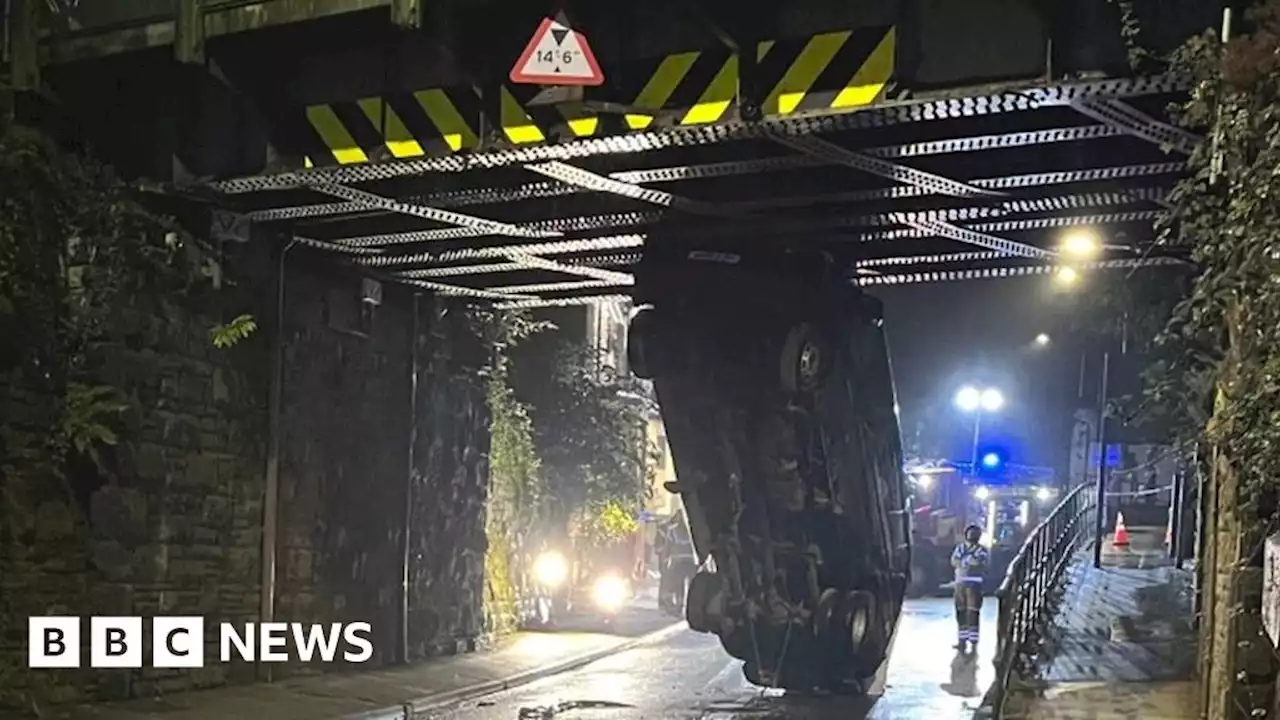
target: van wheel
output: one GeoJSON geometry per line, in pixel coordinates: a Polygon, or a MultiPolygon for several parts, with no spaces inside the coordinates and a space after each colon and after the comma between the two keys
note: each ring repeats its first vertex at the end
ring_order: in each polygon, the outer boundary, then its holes
{"type": "Polygon", "coordinates": [[[789,393],[804,392],[811,392],[819,386],[825,378],[832,361],[830,348],[815,328],[808,324],[801,324],[791,328],[784,341],[780,355],[780,377],[782,388],[789,393]]]}
{"type": "Polygon", "coordinates": [[[713,617],[710,605],[720,588],[719,576],[704,571],[696,573],[689,583],[685,603],[685,615],[690,629],[699,632],[713,632],[720,618],[713,617]]]}
{"type": "Polygon", "coordinates": [[[632,319],[629,326],[627,341],[627,359],[629,368],[634,375],[641,379],[649,379],[653,378],[652,353],[652,340],[654,333],[654,319],[652,310],[646,308],[639,311],[632,319]]]}
{"type": "Polygon", "coordinates": [[[859,654],[863,648],[875,640],[877,633],[875,626],[876,618],[874,597],[866,591],[854,591],[845,596],[844,615],[845,626],[852,649],[855,654],[859,654]]]}

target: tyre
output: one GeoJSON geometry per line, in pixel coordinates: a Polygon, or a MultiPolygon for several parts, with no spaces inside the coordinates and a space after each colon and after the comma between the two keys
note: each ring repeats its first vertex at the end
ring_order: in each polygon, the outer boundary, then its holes
{"type": "Polygon", "coordinates": [[[783,390],[790,393],[811,392],[821,385],[827,374],[833,360],[830,346],[813,326],[806,324],[800,324],[791,328],[784,341],[780,355],[780,379],[783,390]]]}
{"type": "Polygon", "coordinates": [[[713,599],[720,589],[720,578],[716,575],[704,572],[698,572],[689,583],[685,604],[685,616],[690,628],[696,632],[713,633],[718,622],[718,618],[713,617],[710,606],[713,599]]]}
{"type": "Polygon", "coordinates": [[[878,623],[876,603],[871,593],[864,591],[852,591],[845,596],[843,606],[843,624],[851,649],[856,656],[864,654],[869,650],[876,651],[880,633],[878,623]]]}
{"type": "Polygon", "coordinates": [[[627,341],[627,359],[629,368],[634,375],[641,379],[652,379],[653,375],[652,356],[652,339],[654,335],[654,319],[652,309],[640,309],[630,322],[627,341]]]}

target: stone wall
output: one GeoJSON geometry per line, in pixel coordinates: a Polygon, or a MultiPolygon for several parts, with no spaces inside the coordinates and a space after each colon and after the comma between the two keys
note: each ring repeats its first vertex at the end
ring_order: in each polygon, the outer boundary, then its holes
{"type": "Polygon", "coordinates": [[[414,447],[413,489],[410,501],[413,532],[410,537],[409,593],[409,659],[471,651],[483,636],[484,557],[487,546],[484,509],[488,484],[489,418],[483,385],[474,370],[488,360],[470,319],[459,305],[423,296],[419,313],[426,332],[417,334],[419,365],[417,377],[418,425],[413,429],[414,447]]]}
{"type": "MultiPolygon", "coordinates": [[[[233,314],[248,311],[262,318],[270,288],[257,270],[268,253],[265,247],[226,247],[221,269],[237,278],[233,285],[220,273],[210,287],[196,287],[184,296],[168,288],[143,287],[135,296],[132,306],[114,313],[117,321],[97,348],[97,380],[122,390],[138,402],[122,428],[114,476],[91,491],[87,509],[89,544],[94,572],[89,607],[95,614],[144,615],[202,615],[213,622],[255,620],[258,613],[258,568],[270,341],[265,333],[256,333],[230,349],[214,348],[208,329],[233,314]]],[[[215,685],[249,676],[251,668],[214,664],[192,671],[147,668],[93,673],[101,697],[145,695],[215,685]]],[[[217,657],[217,636],[206,636],[206,657],[217,657]]]]}
{"type": "MultiPolygon", "coordinates": [[[[361,276],[296,247],[287,257],[276,620],[301,622],[366,621],[373,625],[374,657],[362,670],[400,660],[402,565],[407,493],[411,492],[410,643],[412,658],[472,648],[483,632],[482,615],[487,419],[475,370],[484,359],[464,308],[386,284],[378,307],[361,303],[361,276]]],[[[23,512],[13,512],[0,553],[4,594],[23,599],[19,614],[204,615],[211,623],[259,621],[260,551],[275,308],[275,243],[228,246],[213,287],[187,294],[141,285],[93,351],[96,381],[115,386],[136,401],[119,426],[120,443],[104,454],[109,472],[71,468],[71,497],[61,497],[33,479],[3,479],[6,497],[21,497],[23,512]],[[210,341],[210,327],[242,312],[252,313],[260,329],[230,349],[216,349],[210,341]]],[[[212,662],[201,670],[86,670],[58,675],[57,699],[144,696],[253,680],[253,666],[212,662]]],[[[31,402],[14,386],[0,396],[6,426],[31,402]]],[[[0,641],[12,657],[25,656],[25,627],[11,627],[0,641]]],[[[217,658],[217,635],[207,639],[206,658],[217,658]]],[[[291,664],[277,667],[276,677],[302,671],[291,664]]],[[[340,663],[306,669],[341,670],[340,663]]]]}

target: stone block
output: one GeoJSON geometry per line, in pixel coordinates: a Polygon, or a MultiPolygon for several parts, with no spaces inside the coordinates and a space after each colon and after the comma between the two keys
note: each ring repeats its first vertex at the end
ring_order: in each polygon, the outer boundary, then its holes
{"type": "Polygon", "coordinates": [[[36,521],[35,526],[37,542],[44,543],[56,542],[72,537],[76,530],[77,515],[67,503],[59,501],[47,501],[39,504],[36,509],[36,521]]]}
{"type": "Polygon", "coordinates": [[[133,469],[139,477],[150,480],[163,480],[168,472],[168,463],[163,446],[146,442],[134,444],[132,451],[133,469]]]}
{"type": "Polygon", "coordinates": [[[119,542],[112,540],[97,540],[92,542],[92,563],[107,581],[124,582],[139,577],[134,555],[119,542]]]}
{"type": "Polygon", "coordinates": [[[97,537],[117,540],[129,544],[139,541],[146,536],[148,515],[147,496],[139,490],[111,485],[106,485],[95,492],[90,499],[90,522],[92,533],[97,537]]]}
{"type": "Polygon", "coordinates": [[[217,576],[215,564],[207,560],[181,558],[169,560],[167,577],[171,582],[180,583],[198,581],[213,578],[217,576]]]}
{"type": "Polygon", "coordinates": [[[218,471],[219,461],[216,457],[205,454],[194,454],[187,457],[186,471],[184,477],[184,483],[189,485],[213,489],[218,488],[218,471]]]}

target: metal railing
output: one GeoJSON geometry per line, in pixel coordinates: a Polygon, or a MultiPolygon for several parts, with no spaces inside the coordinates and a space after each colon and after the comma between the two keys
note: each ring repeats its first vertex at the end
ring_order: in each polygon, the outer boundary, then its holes
{"type": "Polygon", "coordinates": [[[1011,683],[1025,679],[1034,671],[1035,656],[1050,620],[1050,600],[1073,553],[1082,541],[1092,536],[1094,514],[1097,510],[1097,491],[1095,483],[1084,483],[1068,493],[1048,517],[1032,531],[1011,563],[997,592],[998,610],[996,676],[989,698],[994,720],[999,720],[1003,715],[1011,683]]]}

